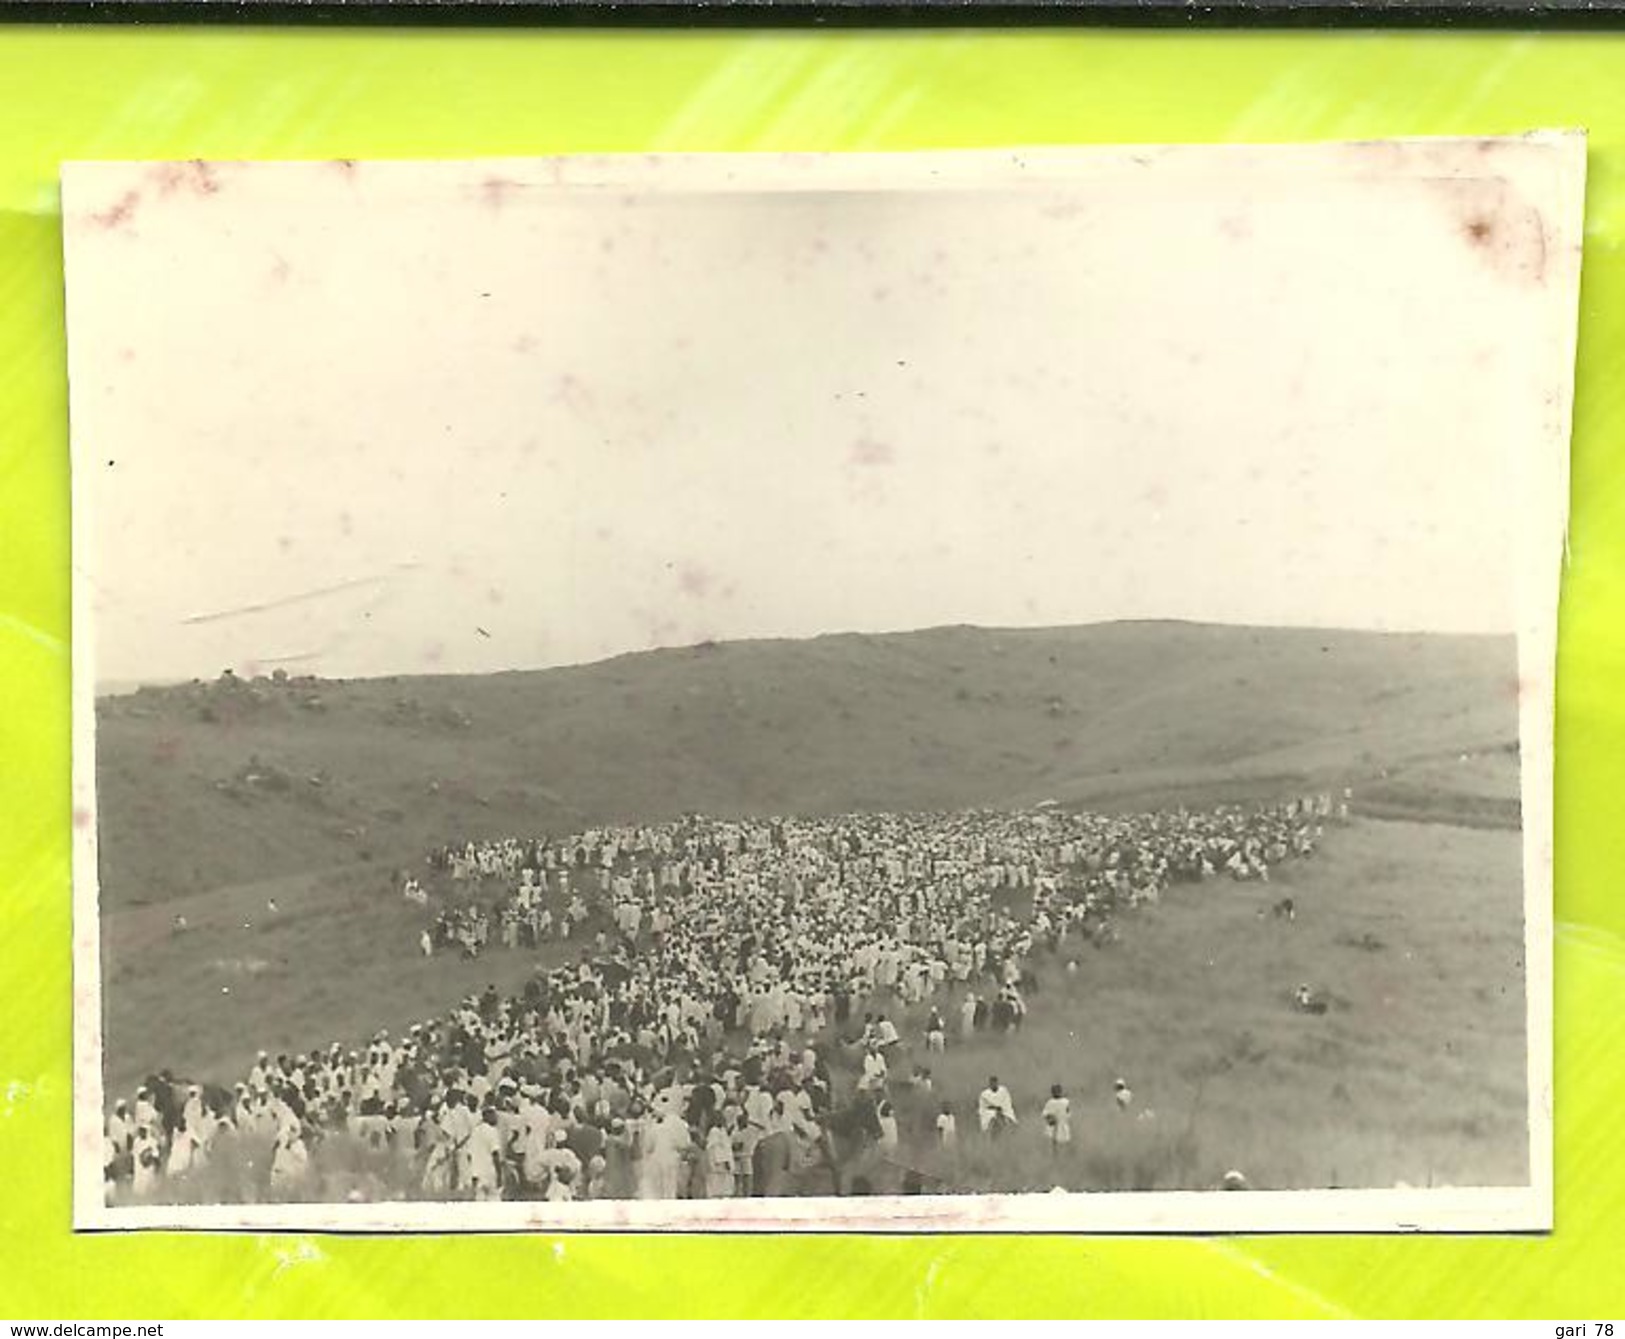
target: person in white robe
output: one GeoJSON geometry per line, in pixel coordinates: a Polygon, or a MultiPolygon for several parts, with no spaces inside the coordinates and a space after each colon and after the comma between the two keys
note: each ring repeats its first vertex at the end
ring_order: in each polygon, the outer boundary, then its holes
{"type": "Polygon", "coordinates": [[[1065,1096],[1061,1084],[1052,1085],[1049,1098],[1042,1109],[1042,1115],[1048,1140],[1054,1153],[1058,1155],[1071,1141],[1071,1100],[1065,1096]]]}
{"type": "Polygon", "coordinates": [[[705,1193],[707,1198],[729,1198],[735,1194],[735,1173],[736,1165],[733,1144],[725,1127],[719,1122],[712,1125],[707,1135],[705,1147],[705,1193]]]}
{"type": "Polygon", "coordinates": [[[544,1185],[547,1173],[547,1154],[552,1142],[551,1138],[553,1119],[552,1115],[539,1101],[527,1100],[521,1111],[522,1125],[518,1140],[519,1155],[523,1177],[527,1185],[537,1189],[544,1185]]]}
{"type": "Polygon", "coordinates": [[[774,1110],[774,1103],[772,1095],[760,1086],[752,1084],[747,1089],[743,1103],[743,1107],[747,1120],[753,1125],[764,1131],[767,1127],[774,1110]]]}
{"type": "Polygon", "coordinates": [[[1004,1125],[1018,1124],[1009,1090],[1001,1084],[997,1076],[993,1076],[978,1098],[978,1121],[980,1129],[984,1135],[995,1138],[1004,1125]]]}
{"type": "Polygon", "coordinates": [[[125,1165],[125,1160],[130,1152],[134,1131],[126,1102],[120,1099],[107,1119],[105,1135],[106,1162],[111,1174],[116,1179],[128,1174],[125,1165]]]}
{"type": "Polygon", "coordinates": [[[309,1155],[300,1131],[296,1124],[282,1127],[278,1135],[272,1158],[270,1181],[273,1193],[287,1194],[296,1190],[303,1184],[309,1169],[309,1155]]]}
{"type": "Polygon", "coordinates": [[[435,1119],[422,1122],[420,1129],[425,1145],[420,1183],[424,1193],[432,1198],[451,1194],[455,1168],[455,1158],[452,1141],[443,1124],[435,1119]]]}
{"type": "Polygon", "coordinates": [[[639,1198],[649,1200],[670,1200],[679,1198],[684,1156],[692,1147],[692,1136],[686,1123],[675,1110],[669,1110],[650,1127],[640,1168],[639,1198]]]}
{"type": "Polygon", "coordinates": [[[165,1175],[171,1179],[185,1175],[201,1162],[201,1140],[183,1119],[171,1137],[169,1153],[165,1168],[165,1175]]]}
{"type": "Polygon", "coordinates": [[[132,1149],[133,1161],[132,1190],[137,1197],[149,1195],[157,1188],[162,1162],[161,1145],[152,1127],[142,1125],[137,1127],[132,1149]]]}
{"type": "Polygon", "coordinates": [[[464,1146],[467,1187],[476,1201],[493,1201],[501,1199],[503,1186],[501,1133],[497,1123],[495,1109],[487,1108],[482,1119],[472,1128],[464,1146]]]}
{"type": "Polygon", "coordinates": [[[899,1144],[899,1132],[897,1115],[891,1103],[883,1099],[876,1108],[876,1118],[879,1129],[878,1147],[885,1153],[895,1152],[899,1144]]]}

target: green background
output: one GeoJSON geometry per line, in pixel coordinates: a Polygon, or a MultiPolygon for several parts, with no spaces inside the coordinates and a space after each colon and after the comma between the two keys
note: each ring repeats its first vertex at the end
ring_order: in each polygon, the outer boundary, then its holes
{"type": "Polygon", "coordinates": [[[71,30],[0,29],[0,1317],[555,1315],[1519,1315],[1625,1319],[1625,1168],[1615,1138],[1625,1126],[1625,1068],[1617,1038],[1625,1012],[1625,812],[1625,36],[1397,33],[693,33],[71,30]],[[1570,537],[1560,649],[1556,877],[1556,1232],[1547,1238],[650,1238],[81,1235],[70,1233],[69,490],[57,165],[68,158],[469,156],[634,150],[871,149],[1105,142],[1276,140],[1499,132],[1578,125],[1592,136],[1570,537]]]}

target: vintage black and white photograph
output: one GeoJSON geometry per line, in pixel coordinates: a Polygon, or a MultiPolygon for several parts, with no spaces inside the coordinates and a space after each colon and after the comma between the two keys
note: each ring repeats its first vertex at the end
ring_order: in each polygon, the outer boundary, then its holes
{"type": "Polygon", "coordinates": [[[1552,690],[1579,274],[1584,138],[1541,132],[1516,138],[1327,144],[396,162],[70,164],[64,171],[75,554],[75,1222],[82,1227],[911,1229],[916,1230],[1535,1229],[1550,1226],[1552,690]]]}

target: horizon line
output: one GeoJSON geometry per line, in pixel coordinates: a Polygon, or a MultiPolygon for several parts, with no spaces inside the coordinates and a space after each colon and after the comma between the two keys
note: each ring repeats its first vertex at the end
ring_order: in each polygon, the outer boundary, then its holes
{"type": "MultiPolygon", "coordinates": [[[[294,672],[279,662],[247,660],[246,665],[284,669],[289,680],[313,680],[334,683],[421,679],[480,678],[589,668],[639,656],[777,643],[798,644],[841,638],[895,638],[954,632],[1018,635],[1133,626],[1158,625],[1279,633],[1356,635],[1375,637],[1433,637],[1517,640],[1517,632],[1510,630],[1450,630],[1411,628],[1366,628],[1329,624],[1258,624],[1209,619],[1146,616],[1109,619],[1067,624],[1011,625],[951,623],[878,631],[843,629],[798,636],[787,635],[708,639],[617,652],[585,660],[480,670],[426,672],[401,670],[345,675],[294,672]]],[[[141,679],[111,679],[94,683],[93,695],[98,698],[128,695],[143,689],[169,688],[236,677],[247,683],[270,678],[270,671],[241,675],[236,666],[225,666],[215,675],[141,679]]]]}

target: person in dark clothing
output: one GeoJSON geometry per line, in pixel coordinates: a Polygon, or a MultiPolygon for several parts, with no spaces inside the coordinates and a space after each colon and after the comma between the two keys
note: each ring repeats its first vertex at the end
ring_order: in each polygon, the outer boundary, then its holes
{"type": "Polygon", "coordinates": [[[170,1070],[164,1069],[157,1075],[149,1076],[146,1085],[152,1096],[153,1103],[160,1115],[167,1136],[171,1137],[180,1126],[183,1108],[184,1097],[170,1070]]]}
{"type": "Polygon", "coordinates": [[[703,1074],[695,1076],[685,1115],[692,1128],[707,1129],[714,1116],[716,1101],[715,1089],[709,1076],[703,1074]]]}
{"type": "Polygon", "coordinates": [[[593,1158],[604,1151],[605,1141],[603,1132],[597,1124],[587,1120],[570,1125],[565,1142],[566,1146],[576,1154],[583,1168],[587,1167],[593,1158]]]}

